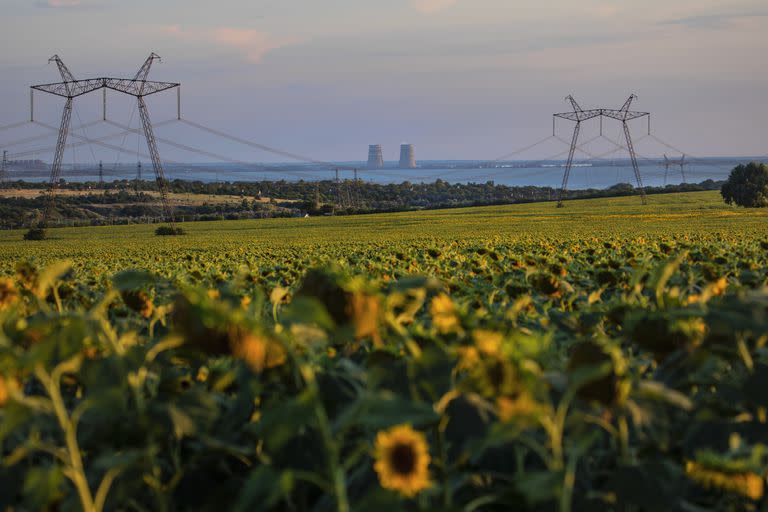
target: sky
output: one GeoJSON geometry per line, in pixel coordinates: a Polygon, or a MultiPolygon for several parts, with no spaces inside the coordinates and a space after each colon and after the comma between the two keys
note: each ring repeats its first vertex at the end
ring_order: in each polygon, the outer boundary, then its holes
{"type": "MultiPolygon", "coordinates": [[[[619,107],[631,93],[637,94],[635,109],[651,112],[653,135],[692,156],[768,154],[767,48],[768,8],[764,0],[385,0],[1,0],[4,24],[0,36],[0,127],[29,118],[29,85],[61,80],[54,65],[47,64],[48,57],[58,53],[77,78],[97,76],[132,76],[152,50],[163,57],[150,72],[150,79],[182,83],[182,115],[189,120],[264,144],[326,161],[365,160],[368,144],[382,144],[386,160],[397,160],[401,142],[414,143],[418,159],[494,159],[552,135],[552,113],[570,110],[564,98],[572,93],[583,107],[619,107]]],[[[286,161],[283,157],[229,142],[176,122],[157,127],[157,135],[234,159],[249,161],[286,161]]],[[[130,99],[110,94],[110,116],[120,124],[138,126],[130,99]]],[[[77,99],[73,127],[99,118],[100,94],[77,99]]],[[[155,123],[175,118],[176,97],[166,93],[148,99],[155,123]]],[[[40,96],[36,101],[37,118],[57,125],[63,100],[40,96]]],[[[544,159],[563,149],[561,142],[548,140],[518,157],[544,159]]],[[[39,125],[0,132],[0,146],[40,132],[39,125]]],[[[163,155],[178,161],[212,160],[160,144],[163,155]]],[[[647,137],[638,142],[638,151],[652,156],[672,151],[647,137]]],[[[76,132],[92,138],[115,132],[116,127],[94,125],[76,132]]],[[[123,158],[81,149],[78,158],[123,158]]],[[[557,126],[559,136],[568,140],[573,126],[564,121],[557,126]]],[[[618,141],[620,126],[606,124],[606,133],[618,141]]],[[[647,132],[642,121],[632,128],[638,138],[647,132]]],[[[583,127],[585,139],[598,130],[595,124],[583,127]]],[[[124,144],[140,144],[133,135],[124,144]]]]}

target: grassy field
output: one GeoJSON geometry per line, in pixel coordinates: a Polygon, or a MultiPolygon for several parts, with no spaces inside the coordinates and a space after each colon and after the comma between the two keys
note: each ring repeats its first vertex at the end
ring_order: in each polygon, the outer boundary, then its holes
{"type": "Polygon", "coordinates": [[[39,242],[22,242],[23,231],[0,231],[0,270],[10,271],[16,261],[31,258],[42,262],[68,258],[83,267],[95,261],[116,271],[127,265],[141,265],[141,257],[172,264],[192,253],[205,253],[211,255],[248,252],[258,254],[270,248],[346,247],[354,252],[355,246],[409,241],[413,243],[436,244],[493,238],[506,242],[539,239],[550,239],[562,242],[585,237],[624,237],[689,235],[768,236],[768,211],[737,208],[725,205],[716,191],[649,196],[649,205],[642,206],[638,197],[627,197],[572,201],[559,210],[553,203],[541,203],[355,216],[187,223],[183,225],[187,235],[175,239],[154,236],[155,225],[141,225],[50,229],[50,240],[39,242]]]}

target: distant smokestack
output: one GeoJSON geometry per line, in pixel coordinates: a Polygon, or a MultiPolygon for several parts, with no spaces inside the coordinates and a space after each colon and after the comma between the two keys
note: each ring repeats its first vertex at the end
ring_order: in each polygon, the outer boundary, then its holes
{"type": "Polygon", "coordinates": [[[414,146],[413,144],[402,144],[400,148],[400,156],[399,167],[402,169],[411,169],[416,168],[416,164],[414,146]]]}
{"type": "Polygon", "coordinates": [[[381,145],[369,145],[368,161],[367,165],[369,169],[379,169],[384,167],[383,154],[381,145]]]}

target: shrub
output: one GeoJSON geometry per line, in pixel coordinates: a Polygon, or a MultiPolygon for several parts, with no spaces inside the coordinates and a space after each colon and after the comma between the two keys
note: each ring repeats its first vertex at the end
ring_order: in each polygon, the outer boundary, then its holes
{"type": "Polygon", "coordinates": [[[159,236],[171,236],[182,235],[185,233],[181,227],[169,226],[160,226],[155,230],[155,234],[159,236]]]}
{"type": "Polygon", "coordinates": [[[768,206],[768,167],[763,163],[752,162],[746,165],[740,165],[734,168],[731,172],[728,179],[721,189],[721,194],[726,203],[746,207],[764,207],[768,206]]]}
{"type": "Polygon", "coordinates": [[[30,228],[24,236],[24,240],[44,240],[47,238],[46,234],[46,230],[43,228],[37,227],[39,228],[30,228]]]}

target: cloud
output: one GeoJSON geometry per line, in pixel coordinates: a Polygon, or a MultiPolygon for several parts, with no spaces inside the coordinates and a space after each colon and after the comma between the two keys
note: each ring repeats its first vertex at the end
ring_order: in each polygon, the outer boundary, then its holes
{"type": "Polygon", "coordinates": [[[678,25],[693,29],[720,29],[725,28],[738,21],[756,17],[764,17],[768,16],[768,12],[750,12],[752,13],[720,14],[716,14],[693,16],[683,18],[668,20],[661,22],[662,25],[678,25]]]}
{"type": "Polygon", "coordinates": [[[450,7],[457,3],[458,0],[410,0],[412,7],[423,14],[431,14],[450,7]]]}
{"type": "Polygon", "coordinates": [[[292,38],[277,38],[268,33],[252,29],[247,29],[232,27],[220,27],[212,29],[186,29],[178,25],[164,25],[158,28],[163,34],[188,41],[214,44],[236,50],[244,56],[247,61],[254,63],[260,62],[265,55],[272,51],[289,45],[296,44],[299,40],[292,38]]]}
{"type": "Polygon", "coordinates": [[[52,8],[63,8],[78,7],[82,5],[81,0],[39,0],[37,4],[39,7],[52,8]]]}

